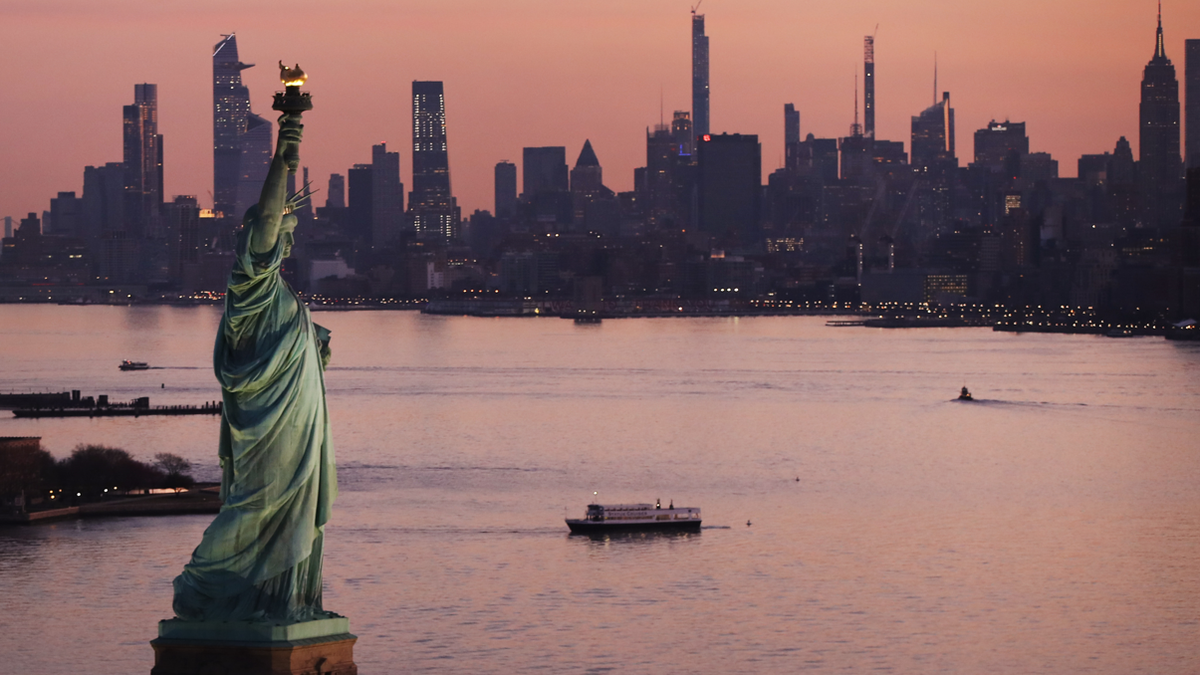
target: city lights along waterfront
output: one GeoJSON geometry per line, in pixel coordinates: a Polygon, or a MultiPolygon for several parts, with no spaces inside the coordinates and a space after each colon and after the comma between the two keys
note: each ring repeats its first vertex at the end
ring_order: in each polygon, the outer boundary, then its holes
{"type": "MultiPolygon", "coordinates": [[[[1200,410],[1200,349],[1191,342],[1002,332],[980,327],[897,330],[827,327],[827,317],[651,318],[578,325],[571,321],[434,316],[411,312],[317,312],[316,320],[339,337],[325,382],[339,463],[340,501],[326,532],[325,603],[353,617],[361,672],[567,672],[678,673],[884,671],[900,673],[1192,673],[1200,669],[1195,639],[1200,606],[1200,461],[1195,442],[1200,410]],[[699,534],[592,538],[569,535],[564,522],[593,502],[670,504],[700,507],[705,517],[699,534]],[[976,400],[954,401],[965,383],[976,400]]],[[[78,520],[0,530],[0,650],[9,666],[23,672],[150,671],[155,623],[170,611],[171,583],[212,515],[78,520]]],[[[0,307],[0,382],[13,391],[105,391],[116,401],[151,395],[164,406],[214,399],[210,354],[219,308],[8,306],[0,307]],[[113,365],[132,357],[157,369],[120,373],[113,365]]],[[[199,479],[216,479],[217,419],[202,416],[33,420],[0,417],[0,436],[36,436],[58,458],[80,443],[105,443],[145,460],[164,450],[193,461],[199,479]]]]}

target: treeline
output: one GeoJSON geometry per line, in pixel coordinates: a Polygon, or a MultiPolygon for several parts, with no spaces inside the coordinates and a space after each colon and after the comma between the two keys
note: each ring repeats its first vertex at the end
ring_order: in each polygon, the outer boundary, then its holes
{"type": "Polygon", "coordinates": [[[22,497],[26,503],[35,503],[54,494],[56,502],[65,503],[97,500],[111,493],[160,488],[191,488],[195,482],[190,474],[191,462],[171,453],[157,453],[152,463],[141,462],[122,449],[90,444],[77,446],[68,457],[58,460],[39,446],[12,448],[0,455],[0,497],[22,497]]]}

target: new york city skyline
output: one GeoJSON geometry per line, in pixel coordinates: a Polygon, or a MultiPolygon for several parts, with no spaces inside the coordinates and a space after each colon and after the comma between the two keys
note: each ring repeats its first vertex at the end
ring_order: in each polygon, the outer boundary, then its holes
{"type": "MultiPolygon", "coordinates": [[[[265,4],[166,7],[133,0],[100,8],[72,2],[17,3],[1,31],[13,51],[38,56],[3,77],[11,101],[0,213],[16,216],[43,210],[56,192],[81,189],[83,166],[121,160],[120,114],[137,82],[159,85],[159,129],[164,139],[164,198],[189,193],[207,207],[212,186],[211,48],[222,33],[237,32],[243,61],[258,65],[243,72],[254,113],[270,117],[269,96],[278,86],[276,60],[303,63],[321,111],[310,119],[304,162],[318,187],[332,174],[370,159],[370,146],[384,142],[401,151],[401,178],[412,185],[410,84],[416,80],[444,81],[451,172],[462,213],[492,208],[493,167],[499,160],[519,161],[522,147],[563,145],[571,156],[589,139],[605,171],[605,183],[618,191],[632,188],[634,168],[645,164],[644,129],[692,107],[690,6],[685,3],[608,3],[602,6],[559,6],[538,1],[504,6],[462,2],[428,9],[368,4],[346,9],[299,2],[289,35],[262,29],[279,16],[265,4]]],[[[907,3],[902,9],[881,3],[855,8],[807,7],[765,2],[749,5],[703,4],[710,44],[711,131],[759,135],[764,175],[783,163],[783,103],[794,103],[801,114],[801,134],[845,137],[854,118],[856,72],[862,122],[862,36],[875,33],[877,138],[908,142],[910,118],[932,103],[935,50],[940,90],[953,92],[962,155],[970,155],[968,133],[994,119],[1026,122],[1032,151],[1051,153],[1069,177],[1080,154],[1109,152],[1120,135],[1137,147],[1138,84],[1147,58],[1154,53],[1155,3],[1072,3],[1046,8],[1028,2],[940,9],[932,2],[907,3]]],[[[1200,9],[1169,2],[1163,9],[1166,54],[1182,72],[1184,43],[1200,25],[1200,9]]]]}

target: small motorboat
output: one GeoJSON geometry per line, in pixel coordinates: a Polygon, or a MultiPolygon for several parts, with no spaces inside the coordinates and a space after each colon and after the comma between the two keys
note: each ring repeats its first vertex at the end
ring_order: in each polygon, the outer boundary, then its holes
{"type": "Polygon", "coordinates": [[[963,386],[957,400],[964,401],[974,401],[973,397],[966,386],[963,386]]]}
{"type": "Polygon", "coordinates": [[[146,370],[151,369],[147,362],[136,362],[128,360],[124,360],[119,366],[119,369],[123,371],[146,370]]]}

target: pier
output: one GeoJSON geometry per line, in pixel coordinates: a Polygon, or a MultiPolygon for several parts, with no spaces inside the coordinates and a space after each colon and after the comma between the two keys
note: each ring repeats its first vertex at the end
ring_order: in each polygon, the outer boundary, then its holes
{"type": "Polygon", "coordinates": [[[14,416],[19,418],[114,417],[120,416],[129,417],[175,415],[220,415],[222,411],[222,403],[218,401],[210,402],[199,405],[148,406],[148,397],[144,397],[129,404],[119,404],[80,408],[21,408],[13,410],[14,416]]]}

